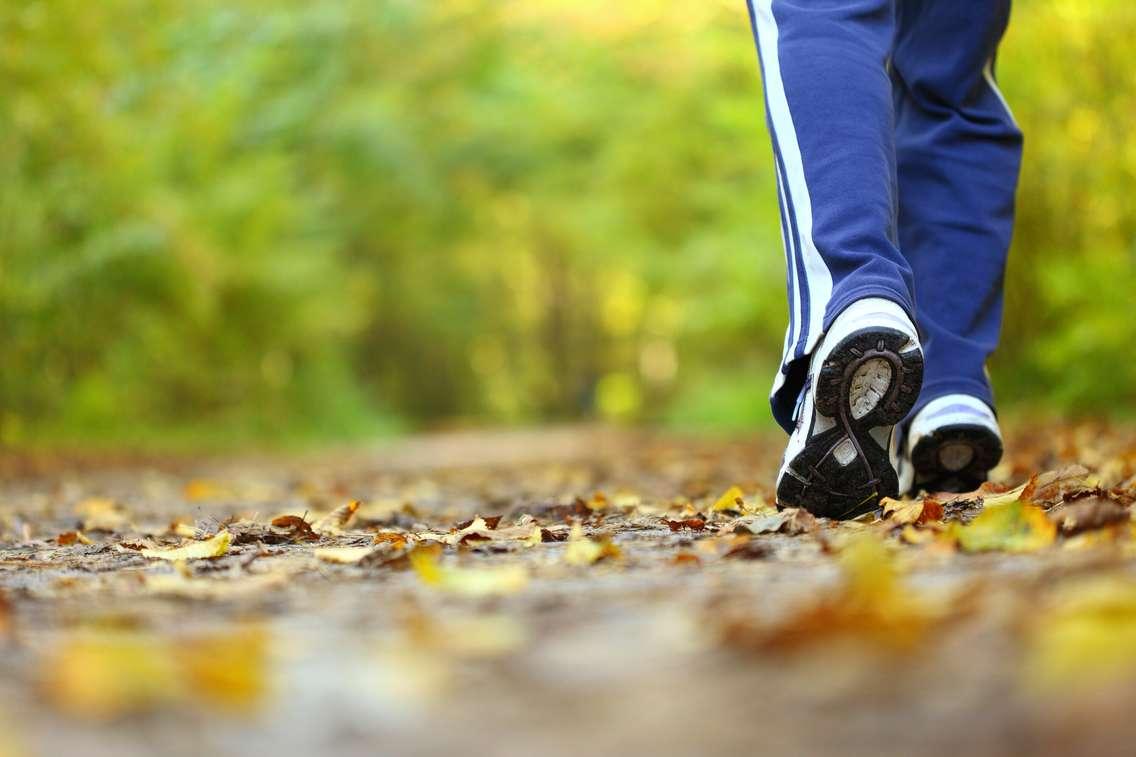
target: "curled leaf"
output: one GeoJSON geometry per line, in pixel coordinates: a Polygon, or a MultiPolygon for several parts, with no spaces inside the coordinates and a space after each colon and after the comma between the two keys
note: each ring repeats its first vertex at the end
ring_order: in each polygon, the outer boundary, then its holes
{"type": "Polygon", "coordinates": [[[228,550],[233,537],[228,530],[222,530],[208,540],[190,543],[181,547],[165,549],[150,548],[142,549],[141,553],[144,557],[174,561],[217,558],[223,556],[228,550]]]}
{"type": "Polygon", "coordinates": [[[316,521],[312,525],[312,530],[318,534],[333,534],[340,533],[351,521],[355,516],[360,506],[360,501],[354,500],[339,507],[316,521]]]}

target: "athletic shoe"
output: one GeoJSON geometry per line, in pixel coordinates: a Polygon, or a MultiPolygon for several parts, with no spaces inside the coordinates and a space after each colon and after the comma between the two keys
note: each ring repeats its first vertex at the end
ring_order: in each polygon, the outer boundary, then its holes
{"type": "Polygon", "coordinates": [[[777,502],[783,506],[803,507],[819,517],[850,518],[875,508],[881,498],[898,496],[898,480],[888,452],[893,426],[911,412],[922,384],[923,358],[916,329],[900,306],[877,297],[855,301],[835,319],[811,357],[808,375],[798,403],[795,430],[791,434],[777,482],[777,502]]]}
{"type": "Polygon", "coordinates": [[[991,408],[984,402],[970,395],[953,394],[937,398],[922,408],[908,426],[903,439],[892,445],[903,452],[899,455],[900,491],[914,494],[919,490],[934,492],[963,492],[976,490],[987,479],[989,470],[997,465],[1004,451],[999,426],[991,408]]]}

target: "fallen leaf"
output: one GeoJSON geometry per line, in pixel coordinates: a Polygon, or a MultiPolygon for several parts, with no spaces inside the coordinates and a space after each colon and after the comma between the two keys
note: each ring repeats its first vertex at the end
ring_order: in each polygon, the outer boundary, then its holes
{"type": "Polygon", "coordinates": [[[376,551],[373,546],[359,546],[357,547],[336,547],[316,548],[313,553],[317,560],[330,563],[343,564],[356,564],[376,551]]]}
{"type": "Polygon", "coordinates": [[[1050,519],[1055,522],[1062,535],[1069,536],[1086,531],[1098,529],[1115,524],[1130,521],[1130,510],[1104,497],[1092,497],[1061,505],[1049,513],[1050,519]]]}
{"type": "Polygon", "coordinates": [[[771,624],[763,624],[746,617],[728,619],[723,626],[724,641],[729,645],[762,651],[795,649],[840,638],[857,639],[888,648],[910,650],[927,638],[927,627],[941,615],[902,584],[890,553],[878,538],[864,534],[852,540],[839,555],[844,581],[840,588],[823,596],[782,621],[771,624]]]}
{"type": "Polygon", "coordinates": [[[285,515],[274,518],[271,522],[272,527],[285,530],[290,533],[287,535],[294,540],[309,541],[318,541],[320,537],[315,532],[310,525],[303,517],[294,515],[285,515]]]}
{"type": "Polygon", "coordinates": [[[735,485],[727,489],[716,501],[710,510],[716,512],[745,512],[745,506],[744,495],[740,487],[735,485]]]}
{"type": "Polygon", "coordinates": [[[773,553],[771,547],[766,543],[746,537],[737,539],[739,540],[725,552],[724,557],[735,559],[755,560],[769,558],[773,553]]]}
{"type": "Polygon", "coordinates": [[[581,526],[577,523],[572,528],[564,555],[565,561],[572,565],[581,566],[591,565],[606,558],[619,558],[623,552],[607,538],[596,542],[584,536],[581,526]]]}
{"type": "Polygon", "coordinates": [[[195,479],[186,483],[183,489],[183,496],[186,500],[193,501],[198,501],[217,498],[223,495],[223,489],[215,483],[204,479],[195,479]]]}
{"type": "Polygon", "coordinates": [[[191,697],[216,709],[240,713],[251,713],[262,703],[268,691],[268,635],[257,626],[240,628],[237,632],[221,633],[192,637],[174,645],[173,654],[178,663],[184,687],[191,692],[191,697]]]}
{"type": "Polygon", "coordinates": [[[233,633],[169,639],[132,631],[83,632],[64,641],[41,666],[44,673],[42,688],[46,697],[55,707],[72,716],[101,721],[189,703],[217,709],[247,712],[262,701],[266,690],[266,638],[262,631],[243,629],[233,633]]]}
{"type": "Polygon", "coordinates": [[[93,542],[80,531],[69,531],[59,534],[56,538],[56,543],[61,546],[67,546],[77,544],[89,545],[93,542]]]}
{"type": "Polygon", "coordinates": [[[881,502],[885,521],[883,525],[887,527],[894,527],[912,525],[920,525],[934,521],[941,520],[943,516],[943,507],[938,501],[930,497],[915,501],[899,500],[885,497],[881,502]]]}
{"type": "Polygon", "coordinates": [[[47,698],[59,709],[70,715],[95,720],[108,720],[129,713],[144,712],[175,700],[181,695],[178,667],[168,649],[154,639],[131,633],[102,633],[81,635],[66,642],[41,668],[45,673],[43,687],[47,698]]]}
{"type": "Polygon", "coordinates": [[[590,510],[596,511],[605,509],[609,506],[610,502],[605,494],[601,491],[598,491],[593,494],[591,498],[585,502],[586,507],[590,510]]]}
{"type": "Polygon", "coordinates": [[[228,530],[222,530],[208,540],[190,543],[176,548],[147,548],[141,550],[141,554],[146,557],[173,561],[216,558],[222,556],[227,552],[233,537],[228,530]]]}
{"type": "Polygon", "coordinates": [[[354,500],[341,506],[314,522],[311,528],[315,533],[332,535],[340,533],[351,521],[355,516],[360,506],[360,501],[354,500]]]}
{"type": "Polygon", "coordinates": [[[146,590],[152,594],[204,601],[231,601],[260,595],[266,591],[282,587],[286,584],[291,574],[283,571],[241,577],[237,579],[205,578],[189,577],[178,571],[168,573],[145,575],[144,582],[146,590]]]}
{"type": "Polygon", "coordinates": [[[0,588],[0,637],[6,636],[11,632],[12,626],[12,605],[6,593],[0,588]]]}
{"type": "Polygon", "coordinates": [[[409,543],[406,534],[395,532],[379,532],[374,534],[373,541],[377,544],[387,543],[397,548],[404,547],[409,543]]]}
{"type": "Polygon", "coordinates": [[[410,564],[423,582],[441,590],[468,597],[485,597],[511,594],[521,591],[528,584],[528,572],[524,566],[515,564],[495,567],[477,568],[461,568],[445,566],[440,563],[441,548],[437,547],[418,547],[409,554],[410,564]]]}
{"type": "Polygon", "coordinates": [[[818,531],[819,525],[815,517],[802,508],[788,508],[783,510],[766,515],[751,516],[737,520],[734,526],[735,534],[743,530],[755,535],[767,533],[782,533],[792,536],[818,531]]]}
{"type": "Polygon", "coordinates": [[[968,552],[994,551],[1017,552],[1033,552],[1050,546],[1056,539],[1056,525],[1050,521],[1043,509],[1017,498],[1003,504],[987,505],[975,519],[965,526],[954,524],[949,534],[956,540],[960,548],[968,552]]]}
{"type": "Polygon", "coordinates": [[[664,521],[672,532],[676,532],[685,529],[695,531],[701,531],[705,528],[706,524],[705,520],[701,518],[690,518],[683,520],[674,520],[664,519],[664,521]]]}
{"type": "Polygon", "coordinates": [[[701,559],[695,554],[688,552],[679,552],[674,555],[671,561],[675,566],[699,567],[701,564],[701,559]]]}
{"type": "Polygon", "coordinates": [[[115,501],[108,498],[93,497],[85,499],[78,503],[75,509],[81,520],[81,531],[98,531],[113,532],[123,530],[130,526],[124,510],[115,501]]]}
{"type": "Polygon", "coordinates": [[[1059,587],[1032,616],[1025,670],[1026,680],[1031,685],[1046,691],[1054,690],[1065,691],[1068,685],[1099,686],[1106,682],[1128,679],[1136,669],[1136,587],[1128,575],[1118,575],[1078,580],[1059,587]]]}

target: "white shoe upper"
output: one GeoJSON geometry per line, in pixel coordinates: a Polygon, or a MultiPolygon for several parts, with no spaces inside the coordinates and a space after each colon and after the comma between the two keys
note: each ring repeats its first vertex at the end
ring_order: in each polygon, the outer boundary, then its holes
{"type": "Polygon", "coordinates": [[[936,398],[923,407],[909,423],[905,437],[899,443],[898,434],[891,447],[890,452],[899,477],[900,493],[909,491],[914,483],[915,470],[910,461],[912,452],[922,439],[947,426],[966,425],[986,427],[1001,441],[1000,427],[990,406],[978,398],[963,394],[952,394],[936,398]]]}

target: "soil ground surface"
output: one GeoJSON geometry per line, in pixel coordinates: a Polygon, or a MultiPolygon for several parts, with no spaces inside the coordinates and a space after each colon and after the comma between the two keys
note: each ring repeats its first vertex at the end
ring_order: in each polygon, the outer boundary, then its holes
{"type": "Polygon", "coordinates": [[[1084,424],[1010,430],[1007,459],[981,491],[892,501],[857,521],[837,523],[774,507],[770,495],[783,439],[774,436],[722,441],[590,428],[447,434],[308,456],[217,459],[39,458],[8,456],[0,472],[0,755],[306,753],[547,755],[686,754],[1095,754],[1131,751],[1136,735],[1136,547],[1130,512],[1136,493],[1136,428],[1084,424]]]}

